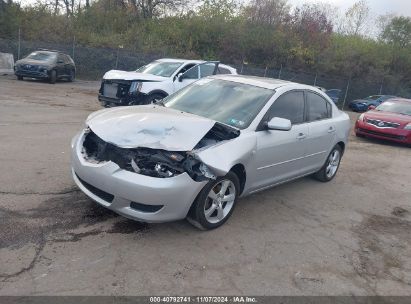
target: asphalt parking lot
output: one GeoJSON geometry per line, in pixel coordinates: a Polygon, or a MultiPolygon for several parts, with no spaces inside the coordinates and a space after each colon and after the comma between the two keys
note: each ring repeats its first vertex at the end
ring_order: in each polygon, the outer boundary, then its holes
{"type": "MultiPolygon", "coordinates": [[[[411,295],[411,148],[358,138],[352,135],[337,176],[331,183],[323,184],[309,177],[256,194],[240,200],[232,217],[224,226],[216,230],[205,232],[197,230],[185,221],[161,224],[144,224],[125,219],[93,203],[75,187],[70,174],[69,144],[72,136],[83,127],[83,122],[89,113],[100,108],[96,95],[100,83],[80,81],[52,85],[36,81],[18,81],[11,77],[0,76],[0,201],[0,295],[216,295],[411,295]]],[[[352,123],[358,114],[351,113],[352,123]]]]}

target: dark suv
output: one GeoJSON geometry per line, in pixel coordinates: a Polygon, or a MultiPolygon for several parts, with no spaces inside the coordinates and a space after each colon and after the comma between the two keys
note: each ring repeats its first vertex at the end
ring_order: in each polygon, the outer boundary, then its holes
{"type": "Polygon", "coordinates": [[[65,78],[69,81],[74,81],[76,70],[74,60],[68,55],[58,51],[40,50],[31,53],[26,57],[16,62],[14,69],[18,80],[23,80],[23,77],[46,79],[51,83],[55,83],[59,79],[65,78]]]}

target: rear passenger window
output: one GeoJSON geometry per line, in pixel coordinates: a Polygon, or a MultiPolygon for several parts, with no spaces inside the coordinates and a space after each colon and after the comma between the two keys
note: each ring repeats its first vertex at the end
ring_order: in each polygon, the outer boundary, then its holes
{"type": "Polygon", "coordinates": [[[308,113],[307,117],[308,121],[313,121],[325,119],[331,117],[331,107],[325,99],[319,95],[314,93],[308,92],[306,92],[308,108],[308,113]]]}
{"type": "Polygon", "coordinates": [[[295,91],[297,92],[292,92],[286,93],[282,95],[274,102],[269,111],[269,115],[268,119],[275,117],[284,118],[290,120],[292,124],[298,124],[304,122],[304,97],[303,92],[295,91]]]}

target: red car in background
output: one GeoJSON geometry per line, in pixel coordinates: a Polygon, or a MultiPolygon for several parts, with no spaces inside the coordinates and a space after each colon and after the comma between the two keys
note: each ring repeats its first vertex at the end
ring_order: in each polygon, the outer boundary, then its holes
{"type": "Polygon", "coordinates": [[[360,115],[355,124],[355,132],[357,136],[364,136],[387,140],[411,145],[411,99],[394,98],[382,103],[376,108],[371,106],[369,111],[360,115]]]}

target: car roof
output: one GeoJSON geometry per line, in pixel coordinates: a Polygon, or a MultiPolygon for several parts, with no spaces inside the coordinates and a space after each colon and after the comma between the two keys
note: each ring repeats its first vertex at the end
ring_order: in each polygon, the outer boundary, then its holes
{"type": "Polygon", "coordinates": [[[186,59],[170,58],[161,58],[163,59],[158,59],[155,61],[164,62],[173,62],[190,63],[202,63],[206,61],[202,60],[190,60],[186,59]]]}
{"type": "Polygon", "coordinates": [[[43,53],[56,54],[60,54],[68,56],[71,58],[70,55],[67,54],[63,52],[55,50],[41,49],[34,51],[31,53],[38,52],[43,53]]]}
{"type": "MultiPolygon", "coordinates": [[[[161,58],[154,61],[163,62],[173,62],[190,63],[199,64],[207,62],[208,61],[202,60],[191,60],[187,59],[169,58],[161,58]]],[[[223,64],[224,63],[219,63],[219,66],[226,68],[232,71],[232,72],[236,72],[236,69],[229,65],[223,64]]]]}
{"type": "Polygon", "coordinates": [[[56,51],[44,50],[37,50],[32,52],[29,54],[34,53],[44,53],[51,54],[60,53],[56,51]]]}
{"type": "Polygon", "coordinates": [[[304,87],[309,87],[314,88],[314,87],[283,80],[263,77],[243,75],[232,75],[226,74],[228,75],[220,75],[210,76],[210,78],[219,79],[240,83],[247,84],[255,86],[269,89],[273,90],[285,86],[294,85],[298,85],[304,87]]]}

